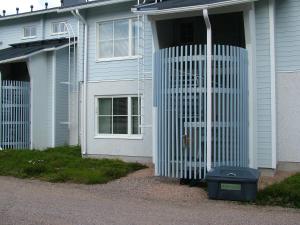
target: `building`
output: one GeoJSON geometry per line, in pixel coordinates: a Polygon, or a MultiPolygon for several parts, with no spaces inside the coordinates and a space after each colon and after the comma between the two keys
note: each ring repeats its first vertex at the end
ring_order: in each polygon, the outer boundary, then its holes
{"type": "MultiPolygon", "coordinates": [[[[3,15],[0,19],[0,68],[3,80],[2,105],[3,124],[1,131],[3,148],[27,147],[41,149],[67,144],[73,145],[81,144],[83,156],[98,157],[117,157],[132,161],[155,162],[157,175],[187,178],[202,178],[211,167],[222,165],[247,166],[273,171],[277,169],[299,170],[300,154],[298,147],[300,131],[298,124],[300,120],[300,107],[297,103],[300,63],[300,33],[299,0],[170,0],[137,2],[126,0],[71,1],[65,0],[61,7],[13,15],[3,15]],[[6,80],[21,81],[30,84],[26,97],[31,99],[24,117],[22,113],[26,107],[14,102],[22,97],[5,97],[8,89],[21,82],[10,83],[6,80]],[[22,123],[15,123],[19,117],[22,123]],[[27,145],[17,145],[25,141],[27,145]]],[[[15,92],[11,96],[24,96],[15,92]]]]}

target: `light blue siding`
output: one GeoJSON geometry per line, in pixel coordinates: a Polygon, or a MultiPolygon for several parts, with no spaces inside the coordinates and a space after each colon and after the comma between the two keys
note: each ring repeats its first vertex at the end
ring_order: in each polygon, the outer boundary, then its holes
{"type": "Polygon", "coordinates": [[[59,35],[53,35],[51,26],[52,22],[57,22],[62,21],[67,22],[72,25],[72,26],[76,35],[77,33],[77,21],[70,13],[64,14],[60,14],[54,13],[50,14],[28,17],[19,19],[9,20],[0,21],[0,44],[0,49],[9,47],[10,44],[25,42],[29,42],[36,41],[44,39],[50,39],[66,37],[68,36],[67,34],[59,35]],[[37,34],[35,38],[23,38],[24,34],[23,28],[26,26],[36,26],[37,30],[37,34]]]}
{"type": "Polygon", "coordinates": [[[276,0],[276,57],[277,71],[289,71],[300,70],[300,0],[276,0]]]}
{"type": "Polygon", "coordinates": [[[68,125],[63,123],[68,122],[68,84],[62,84],[62,82],[68,82],[68,48],[63,48],[65,49],[58,50],[56,54],[56,92],[55,109],[56,113],[55,130],[55,145],[57,146],[64,145],[68,144],[69,136],[69,132],[68,125]]]}
{"type": "Polygon", "coordinates": [[[51,119],[51,101],[48,96],[52,96],[51,85],[52,68],[49,68],[51,60],[50,56],[46,52],[38,55],[31,57],[28,63],[28,67],[30,75],[31,89],[32,119],[31,123],[32,129],[32,145],[33,149],[44,149],[51,146],[51,132],[52,128],[51,119]]]}
{"type": "Polygon", "coordinates": [[[271,107],[271,83],[270,60],[270,44],[269,21],[269,8],[267,0],[261,0],[255,4],[256,16],[256,74],[257,76],[256,81],[257,103],[257,163],[259,167],[271,168],[272,164],[272,136],[271,107]]]}
{"type": "Polygon", "coordinates": [[[42,38],[41,21],[38,17],[29,17],[21,19],[6,21],[0,21],[0,42],[2,42],[2,44],[0,44],[0,49],[9,47],[9,44],[22,42],[26,42],[30,41],[39,40],[42,38]],[[23,39],[24,36],[23,29],[26,26],[36,26],[37,28],[37,34],[36,38],[32,39],[23,39]]]}
{"type": "MultiPolygon", "coordinates": [[[[114,8],[109,6],[90,10],[87,12],[87,16],[89,28],[89,34],[88,41],[89,45],[88,50],[88,72],[90,81],[107,80],[132,79],[137,79],[138,75],[138,60],[136,59],[117,60],[107,61],[97,61],[97,23],[102,21],[106,21],[115,19],[124,18],[135,17],[135,15],[131,12],[131,8],[134,2],[130,2],[123,4],[115,5],[114,8]]],[[[144,43],[145,49],[145,71],[149,72],[152,68],[152,36],[150,24],[147,20],[145,28],[145,39],[144,43]]]]}
{"type": "Polygon", "coordinates": [[[77,35],[77,21],[71,13],[67,13],[65,14],[50,14],[45,16],[45,39],[60,38],[64,37],[68,37],[68,34],[60,34],[58,35],[52,34],[52,23],[55,22],[65,22],[71,25],[76,35],[77,35]]]}

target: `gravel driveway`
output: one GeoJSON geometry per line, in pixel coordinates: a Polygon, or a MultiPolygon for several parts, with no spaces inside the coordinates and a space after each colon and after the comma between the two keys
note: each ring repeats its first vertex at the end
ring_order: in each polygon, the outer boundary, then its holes
{"type": "Polygon", "coordinates": [[[94,224],[146,225],[159,225],[176,224],[180,225],[191,224],[264,224],[293,225],[300,224],[300,210],[268,207],[258,207],[227,202],[208,200],[204,191],[199,188],[192,188],[185,186],[181,186],[175,181],[152,177],[152,169],[146,169],[119,180],[103,185],[90,186],[70,184],[54,184],[31,180],[23,180],[7,177],[0,177],[0,225],[90,225],[94,224]]]}

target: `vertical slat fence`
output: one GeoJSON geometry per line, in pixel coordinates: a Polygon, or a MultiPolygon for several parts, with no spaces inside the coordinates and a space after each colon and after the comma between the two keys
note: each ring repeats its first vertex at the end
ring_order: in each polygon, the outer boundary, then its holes
{"type": "MultiPolygon", "coordinates": [[[[155,53],[155,85],[154,102],[158,110],[157,139],[157,175],[187,179],[203,179],[207,173],[206,162],[207,147],[206,138],[206,127],[207,121],[206,108],[207,92],[206,81],[207,77],[206,46],[199,45],[168,48],[160,50],[155,53]]],[[[212,80],[212,167],[228,165],[248,167],[248,97],[247,50],[238,47],[217,45],[213,47],[212,80]]]]}
{"type": "Polygon", "coordinates": [[[30,82],[25,82],[17,81],[3,80],[0,91],[1,91],[0,118],[0,127],[1,131],[0,142],[0,147],[3,149],[28,149],[30,146],[30,82]]]}

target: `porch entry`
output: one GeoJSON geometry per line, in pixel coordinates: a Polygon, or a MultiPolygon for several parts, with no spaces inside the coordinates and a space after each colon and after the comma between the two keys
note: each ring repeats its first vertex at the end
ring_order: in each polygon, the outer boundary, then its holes
{"type": "Polygon", "coordinates": [[[15,63],[10,63],[0,64],[0,145],[1,149],[30,149],[30,79],[28,70],[26,62],[17,62],[15,63]]]}
{"type": "Polygon", "coordinates": [[[30,149],[30,82],[23,81],[3,80],[0,85],[1,96],[0,109],[0,147],[3,149],[30,149]]]}
{"type": "MultiPolygon", "coordinates": [[[[187,45],[161,49],[155,52],[155,65],[154,82],[155,88],[154,105],[157,109],[157,166],[158,175],[188,179],[201,179],[205,177],[207,170],[207,83],[207,64],[206,45],[187,45]]],[[[248,167],[248,66],[247,51],[243,48],[226,45],[213,45],[211,88],[212,86],[211,143],[211,157],[212,167],[219,166],[235,166],[248,167]]]]}

